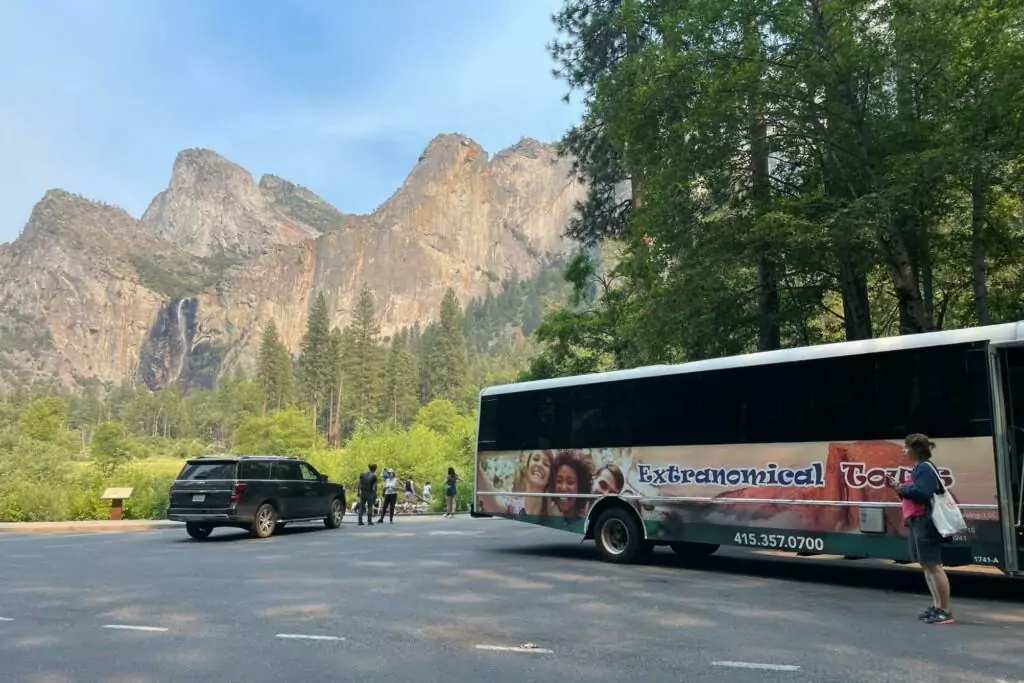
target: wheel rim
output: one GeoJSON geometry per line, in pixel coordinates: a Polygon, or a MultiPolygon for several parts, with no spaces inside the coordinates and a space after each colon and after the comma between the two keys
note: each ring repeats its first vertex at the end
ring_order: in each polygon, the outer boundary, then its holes
{"type": "Polygon", "coordinates": [[[334,524],[340,524],[342,519],[342,512],[341,505],[339,501],[335,500],[332,504],[331,510],[331,514],[332,520],[334,524]]]}
{"type": "Polygon", "coordinates": [[[603,526],[601,532],[602,543],[608,552],[614,555],[619,555],[625,552],[630,540],[629,531],[625,524],[620,519],[609,519],[603,526]]]}
{"type": "Polygon", "coordinates": [[[272,531],[274,524],[272,511],[268,506],[260,510],[258,520],[258,525],[261,532],[265,534],[269,533],[272,531]]]}

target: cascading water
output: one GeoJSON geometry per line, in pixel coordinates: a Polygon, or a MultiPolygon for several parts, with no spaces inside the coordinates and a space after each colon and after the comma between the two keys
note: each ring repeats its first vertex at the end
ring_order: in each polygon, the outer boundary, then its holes
{"type": "Polygon", "coordinates": [[[176,371],[170,382],[177,381],[180,377],[183,370],[185,359],[188,353],[187,342],[187,332],[185,327],[185,323],[182,318],[182,309],[185,299],[180,299],[177,304],[176,310],[175,323],[178,331],[180,348],[179,359],[176,371]]]}

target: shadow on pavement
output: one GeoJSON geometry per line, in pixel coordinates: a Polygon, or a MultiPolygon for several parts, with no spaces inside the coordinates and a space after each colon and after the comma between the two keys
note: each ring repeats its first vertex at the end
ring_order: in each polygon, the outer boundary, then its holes
{"type": "MultiPolygon", "coordinates": [[[[853,560],[786,557],[725,553],[695,560],[683,560],[668,550],[659,548],[638,565],[701,570],[726,574],[879,589],[922,594],[927,593],[921,572],[918,568],[893,565],[878,566],[877,560],[853,560]]],[[[971,573],[948,569],[953,596],[993,600],[1024,602],[1024,581],[999,575],[971,573]]],[[[551,544],[491,549],[493,553],[510,556],[584,560],[590,560],[604,567],[617,567],[601,561],[592,543],[580,544],[551,544]]],[[[636,577],[640,583],[664,583],[669,580],[650,577],[636,577]]]]}
{"type": "Polygon", "coordinates": [[[181,530],[181,538],[176,541],[180,543],[209,544],[238,542],[249,541],[254,542],[267,541],[282,537],[299,536],[316,532],[330,533],[338,531],[326,529],[322,523],[313,523],[290,525],[283,529],[279,529],[268,539],[261,539],[251,538],[247,530],[227,527],[215,529],[213,533],[207,538],[202,540],[191,539],[185,532],[183,527],[181,530]]]}

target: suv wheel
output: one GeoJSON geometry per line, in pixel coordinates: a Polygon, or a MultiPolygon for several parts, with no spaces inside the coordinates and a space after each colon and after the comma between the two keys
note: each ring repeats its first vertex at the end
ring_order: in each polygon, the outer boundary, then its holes
{"type": "Polygon", "coordinates": [[[267,538],[271,536],[275,529],[277,521],[277,515],[273,506],[268,503],[263,503],[257,510],[252,524],[250,530],[250,535],[256,538],[267,538]]]}
{"type": "Polygon", "coordinates": [[[328,513],[324,521],[326,528],[331,529],[335,529],[341,526],[345,512],[344,506],[339,498],[334,498],[331,502],[328,513]]]}
{"type": "Polygon", "coordinates": [[[203,540],[210,536],[213,529],[212,525],[199,523],[186,523],[186,531],[189,536],[197,540],[203,540]]]}

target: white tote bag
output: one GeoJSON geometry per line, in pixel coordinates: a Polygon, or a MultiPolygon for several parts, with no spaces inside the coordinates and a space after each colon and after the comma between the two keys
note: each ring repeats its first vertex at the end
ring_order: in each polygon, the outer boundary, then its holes
{"type": "Polygon", "coordinates": [[[968,527],[953,496],[945,489],[937,469],[931,462],[926,463],[933,469],[943,490],[935,493],[932,500],[931,517],[933,523],[940,535],[947,538],[966,531],[968,527]]]}

